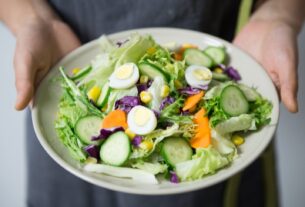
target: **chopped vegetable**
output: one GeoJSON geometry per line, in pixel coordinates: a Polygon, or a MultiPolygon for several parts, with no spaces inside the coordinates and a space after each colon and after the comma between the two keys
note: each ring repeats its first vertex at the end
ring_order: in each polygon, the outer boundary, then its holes
{"type": "Polygon", "coordinates": [[[231,138],[233,143],[237,146],[238,146],[242,145],[245,141],[245,139],[241,136],[236,134],[231,137],[233,138],[231,138]]]}
{"type": "Polygon", "coordinates": [[[89,145],[85,147],[84,146],[84,150],[88,153],[89,156],[97,159],[98,161],[99,157],[99,150],[97,146],[92,144],[90,145],[89,145]]]}
{"type": "Polygon", "coordinates": [[[207,148],[211,143],[211,130],[210,130],[208,117],[206,116],[206,112],[204,108],[202,108],[196,113],[193,120],[196,125],[197,123],[197,131],[195,137],[192,138],[190,142],[191,142],[191,146],[194,148],[207,148]]]}
{"type": "Polygon", "coordinates": [[[128,129],[127,122],[126,114],[123,110],[117,109],[108,114],[103,120],[101,128],[105,128],[107,129],[117,127],[123,127],[124,129],[128,129]]]}
{"type": "Polygon", "coordinates": [[[152,96],[150,92],[144,91],[143,90],[140,94],[140,98],[143,103],[147,104],[152,100],[152,96]]]}
{"type": "Polygon", "coordinates": [[[182,110],[184,111],[188,110],[196,105],[201,99],[204,95],[204,91],[200,91],[199,93],[188,97],[187,98],[184,104],[184,106],[182,110]]]}
{"type": "Polygon", "coordinates": [[[93,141],[102,140],[106,139],[107,138],[112,134],[119,131],[124,131],[124,128],[120,126],[119,127],[107,128],[103,128],[100,130],[100,134],[97,136],[93,136],[91,140],[93,141]]]}
{"type": "Polygon", "coordinates": [[[124,96],[124,97],[120,99],[115,102],[115,109],[119,109],[125,111],[127,113],[129,113],[132,108],[136,106],[141,105],[141,101],[140,101],[139,97],[135,96],[124,96]]]}

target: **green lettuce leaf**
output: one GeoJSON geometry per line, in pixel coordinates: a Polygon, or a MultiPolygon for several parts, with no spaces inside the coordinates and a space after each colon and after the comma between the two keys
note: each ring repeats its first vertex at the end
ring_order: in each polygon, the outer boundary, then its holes
{"type": "Polygon", "coordinates": [[[196,154],[192,156],[194,157],[190,160],[176,164],[175,172],[176,172],[181,181],[188,181],[200,179],[205,176],[211,174],[213,174],[218,170],[224,167],[229,164],[229,159],[225,156],[221,155],[217,150],[211,147],[207,148],[200,148],[196,150],[196,154]]]}
{"type": "Polygon", "coordinates": [[[251,102],[250,105],[250,113],[254,115],[254,118],[256,126],[258,129],[265,125],[269,124],[271,120],[270,116],[273,107],[271,102],[266,99],[260,98],[258,98],[255,102],[251,102]]]}
{"type": "Polygon", "coordinates": [[[167,170],[168,166],[165,164],[157,163],[159,162],[153,163],[149,162],[145,162],[141,160],[138,160],[136,163],[132,164],[133,169],[134,168],[137,168],[153,174],[165,173],[167,170]]]}

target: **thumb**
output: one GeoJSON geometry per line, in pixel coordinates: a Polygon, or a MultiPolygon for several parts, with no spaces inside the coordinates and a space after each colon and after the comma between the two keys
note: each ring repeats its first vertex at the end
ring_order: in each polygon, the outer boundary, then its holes
{"type": "Polygon", "coordinates": [[[34,80],[34,76],[33,59],[31,56],[31,54],[21,49],[22,48],[19,49],[17,44],[17,47],[15,51],[14,63],[15,73],[15,81],[17,96],[16,102],[15,106],[16,110],[22,110],[28,105],[32,98],[34,93],[34,86],[33,84],[34,80]]]}

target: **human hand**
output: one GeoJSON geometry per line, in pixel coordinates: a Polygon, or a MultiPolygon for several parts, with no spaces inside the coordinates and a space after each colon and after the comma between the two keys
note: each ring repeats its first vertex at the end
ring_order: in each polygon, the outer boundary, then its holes
{"type": "Polygon", "coordinates": [[[37,86],[53,64],[66,54],[80,45],[80,43],[78,39],[69,27],[64,23],[58,19],[51,20],[39,19],[35,18],[25,22],[16,34],[16,46],[14,58],[15,76],[15,82],[17,93],[17,98],[15,108],[18,110],[22,110],[29,104],[32,99],[37,86]]]}
{"type": "Polygon", "coordinates": [[[297,31],[287,22],[279,20],[253,19],[246,25],[242,31],[238,34],[234,40],[234,44],[247,52],[255,58],[266,70],[270,76],[277,88],[281,99],[286,107],[291,112],[298,112],[297,93],[298,88],[297,69],[298,62],[297,45],[297,31]]]}

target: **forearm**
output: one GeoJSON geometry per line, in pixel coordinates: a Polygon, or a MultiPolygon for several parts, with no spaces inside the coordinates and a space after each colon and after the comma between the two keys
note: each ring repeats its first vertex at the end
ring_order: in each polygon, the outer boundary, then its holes
{"type": "Polygon", "coordinates": [[[303,24],[303,22],[305,18],[305,0],[261,0],[263,1],[259,1],[259,6],[251,18],[251,20],[259,20],[280,21],[287,24],[288,24],[294,28],[297,33],[299,32],[303,24]]]}
{"type": "Polygon", "coordinates": [[[57,18],[55,14],[49,6],[45,0],[0,0],[0,20],[3,21],[12,32],[15,36],[17,33],[19,28],[21,28],[25,22],[38,20],[44,20],[48,19],[57,18]]]}

